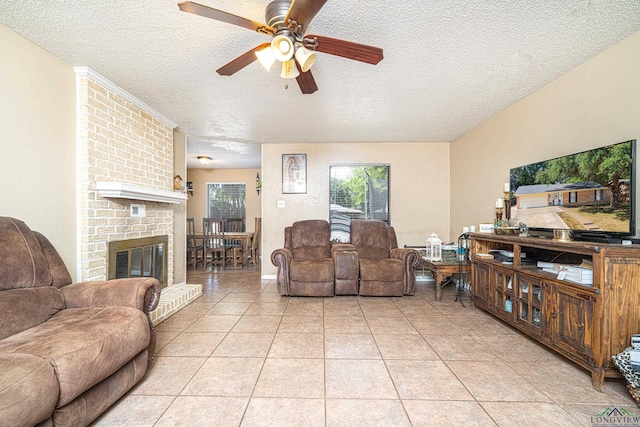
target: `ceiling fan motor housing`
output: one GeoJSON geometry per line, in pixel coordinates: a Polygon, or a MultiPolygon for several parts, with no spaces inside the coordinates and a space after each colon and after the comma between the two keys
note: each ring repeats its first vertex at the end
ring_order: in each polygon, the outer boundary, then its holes
{"type": "Polygon", "coordinates": [[[267,24],[273,28],[278,33],[284,31],[288,31],[288,27],[284,21],[290,8],[291,4],[291,0],[275,0],[267,5],[265,13],[265,17],[267,24]]]}

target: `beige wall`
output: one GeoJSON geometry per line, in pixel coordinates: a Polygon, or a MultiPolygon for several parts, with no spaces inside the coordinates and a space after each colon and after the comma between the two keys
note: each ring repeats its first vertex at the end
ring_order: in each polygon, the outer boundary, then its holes
{"type": "Polygon", "coordinates": [[[197,232],[202,230],[202,218],[206,216],[206,183],[233,183],[242,182],[246,184],[246,231],[254,231],[255,217],[261,217],[261,200],[262,196],[258,196],[256,189],[256,174],[260,171],[257,169],[187,169],[187,181],[192,181],[194,190],[193,196],[189,196],[187,203],[187,217],[194,217],[197,232]]]}
{"type": "Polygon", "coordinates": [[[451,233],[459,232],[464,225],[480,222],[493,222],[495,199],[502,195],[503,183],[508,182],[510,168],[588,149],[633,139],[640,139],[640,32],[638,32],[512,106],[452,142],[451,147],[451,195],[451,233]]]}
{"type": "MultiPolygon", "coordinates": [[[[174,205],[174,223],[174,284],[186,283],[186,222],[187,202],[183,200],[180,204],[174,205]]],[[[186,178],[187,174],[186,165],[186,135],[174,130],[174,145],[173,149],[174,157],[174,175],[180,175],[183,179],[182,185],[186,187],[186,178]]]]}
{"type": "Polygon", "coordinates": [[[33,229],[41,232],[48,237],[60,253],[72,276],[76,279],[76,191],[75,74],[71,67],[4,26],[0,26],[0,215],[15,217],[24,221],[33,229]]]}
{"type": "Polygon", "coordinates": [[[435,231],[444,239],[449,239],[449,208],[450,202],[449,163],[449,143],[391,143],[359,144],[355,143],[335,144],[262,144],[263,184],[263,220],[262,275],[267,277],[276,275],[276,268],[271,264],[270,255],[273,250],[283,245],[283,229],[296,221],[306,219],[329,219],[329,166],[335,164],[361,164],[382,163],[391,165],[391,222],[397,233],[399,246],[423,244],[428,235],[435,231]],[[307,194],[282,194],[282,154],[307,154],[307,194]],[[285,201],[285,208],[277,208],[277,200],[285,201]]]}

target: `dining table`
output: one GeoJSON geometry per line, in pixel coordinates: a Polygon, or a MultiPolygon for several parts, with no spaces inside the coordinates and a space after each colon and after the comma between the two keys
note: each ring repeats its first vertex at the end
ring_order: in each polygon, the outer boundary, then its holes
{"type": "MultiPolygon", "coordinates": [[[[248,261],[250,243],[253,236],[255,232],[224,232],[224,236],[225,240],[238,240],[241,242],[242,250],[242,257],[241,261],[242,267],[246,265],[248,261]]],[[[204,241],[204,235],[201,233],[196,235],[196,238],[204,241]]],[[[238,263],[236,259],[233,260],[233,265],[237,266],[238,263]]]]}
{"type": "MultiPolygon", "coordinates": [[[[255,232],[225,232],[224,235],[226,240],[238,240],[241,242],[242,250],[242,256],[241,263],[244,267],[248,261],[250,243],[253,236],[255,232]]],[[[233,259],[233,265],[237,267],[237,259],[233,259]]]]}

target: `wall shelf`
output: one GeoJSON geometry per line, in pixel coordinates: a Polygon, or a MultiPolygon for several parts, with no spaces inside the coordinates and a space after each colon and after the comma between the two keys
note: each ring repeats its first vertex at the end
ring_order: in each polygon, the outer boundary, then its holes
{"type": "Polygon", "coordinates": [[[96,182],[96,190],[102,197],[109,198],[120,198],[136,200],[157,202],[177,204],[187,200],[187,194],[180,192],[176,192],[168,190],[161,190],[132,184],[115,182],[96,182]]]}

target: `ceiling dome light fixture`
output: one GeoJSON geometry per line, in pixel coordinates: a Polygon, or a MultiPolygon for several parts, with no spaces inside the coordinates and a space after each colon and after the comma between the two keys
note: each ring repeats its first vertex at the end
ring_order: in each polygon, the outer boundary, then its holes
{"type": "Polygon", "coordinates": [[[211,162],[212,158],[207,156],[198,156],[197,158],[202,164],[206,166],[207,164],[211,162]]]}

